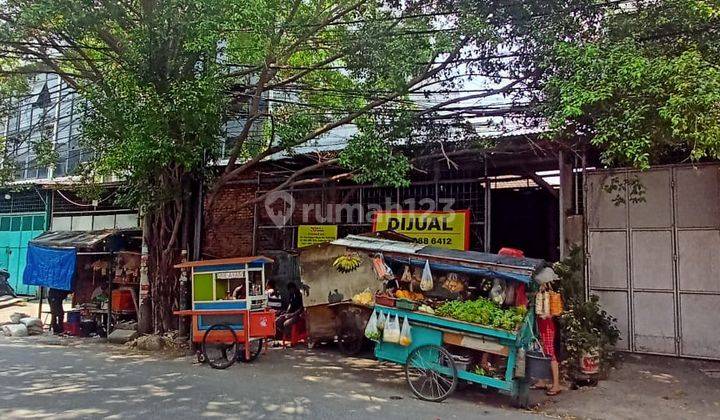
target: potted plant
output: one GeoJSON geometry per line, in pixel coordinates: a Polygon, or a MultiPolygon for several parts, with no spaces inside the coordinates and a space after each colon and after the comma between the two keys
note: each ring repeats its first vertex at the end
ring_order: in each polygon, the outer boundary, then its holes
{"type": "Polygon", "coordinates": [[[591,295],[589,299],[585,300],[584,280],[583,276],[584,268],[584,260],[582,249],[574,248],[566,259],[559,263],[555,264],[554,269],[560,278],[559,289],[562,294],[566,304],[565,310],[559,318],[560,333],[562,350],[566,356],[564,363],[568,374],[572,379],[594,377],[611,366],[615,358],[614,347],[619,339],[619,330],[614,326],[617,320],[602,309],[597,296],[591,295]]]}

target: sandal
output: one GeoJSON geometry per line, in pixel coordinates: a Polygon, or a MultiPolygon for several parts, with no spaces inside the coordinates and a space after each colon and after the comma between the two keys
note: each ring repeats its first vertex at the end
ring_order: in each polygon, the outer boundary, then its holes
{"type": "Polygon", "coordinates": [[[546,392],[546,395],[549,396],[555,396],[561,393],[563,391],[559,389],[557,390],[548,389],[546,392]]]}
{"type": "Polygon", "coordinates": [[[548,390],[550,387],[550,385],[541,385],[533,384],[535,385],[531,385],[530,388],[532,390],[548,390]]]}

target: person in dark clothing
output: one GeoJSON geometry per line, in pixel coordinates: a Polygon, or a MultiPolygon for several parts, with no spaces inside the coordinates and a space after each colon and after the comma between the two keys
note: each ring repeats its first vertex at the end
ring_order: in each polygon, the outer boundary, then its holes
{"type": "Polygon", "coordinates": [[[287,287],[288,293],[288,300],[286,305],[277,313],[281,314],[276,317],[276,335],[281,338],[285,335],[289,335],[291,326],[300,319],[304,308],[302,294],[298,287],[295,283],[289,283],[287,287]]]}
{"type": "Polygon", "coordinates": [[[62,290],[58,289],[50,288],[48,294],[48,301],[51,313],[51,328],[54,334],[61,334],[64,330],[63,326],[64,318],[63,302],[69,294],[69,291],[62,290]]]}

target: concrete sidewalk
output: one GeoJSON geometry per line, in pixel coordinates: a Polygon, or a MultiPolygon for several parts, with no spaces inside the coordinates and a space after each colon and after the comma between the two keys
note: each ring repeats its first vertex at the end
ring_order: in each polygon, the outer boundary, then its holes
{"type": "Polygon", "coordinates": [[[720,418],[720,362],[714,362],[656,356],[645,356],[626,354],[622,363],[612,371],[608,380],[602,381],[597,386],[565,391],[559,396],[541,400],[537,410],[551,415],[587,419],[661,419],[720,418]]]}

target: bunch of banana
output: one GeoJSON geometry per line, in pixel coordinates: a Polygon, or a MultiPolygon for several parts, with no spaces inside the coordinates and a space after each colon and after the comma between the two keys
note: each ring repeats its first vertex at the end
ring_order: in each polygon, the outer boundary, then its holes
{"type": "Polygon", "coordinates": [[[341,273],[347,273],[351,272],[355,270],[360,266],[361,262],[361,258],[356,254],[346,254],[338,257],[333,263],[333,267],[341,273]]]}

